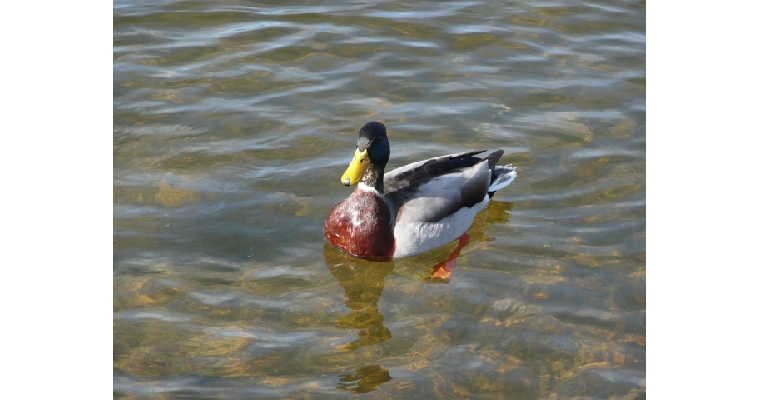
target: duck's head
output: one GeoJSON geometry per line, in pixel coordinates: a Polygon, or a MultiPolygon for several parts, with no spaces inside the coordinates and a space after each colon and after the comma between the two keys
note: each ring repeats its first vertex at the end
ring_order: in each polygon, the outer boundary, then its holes
{"type": "MultiPolygon", "coordinates": [[[[389,159],[390,152],[389,143],[384,124],[377,122],[370,122],[360,129],[354,156],[349,166],[341,178],[341,182],[347,186],[353,185],[360,181],[370,167],[374,171],[379,173],[379,179],[382,183],[382,173],[389,159]]],[[[371,182],[369,186],[375,186],[371,182]]]]}

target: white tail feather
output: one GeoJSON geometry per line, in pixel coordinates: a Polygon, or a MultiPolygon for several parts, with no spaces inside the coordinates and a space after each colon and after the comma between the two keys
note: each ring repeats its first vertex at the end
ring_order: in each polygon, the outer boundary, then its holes
{"type": "Polygon", "coordinates": [[[508,186],[517,176],[516,172],[516,168],[511,166],[511,164],[506,166],[495,166],[495,172],[497,177],[494,181],[489,187],[488,192],[491,193],[504,188],[508,186]]]}

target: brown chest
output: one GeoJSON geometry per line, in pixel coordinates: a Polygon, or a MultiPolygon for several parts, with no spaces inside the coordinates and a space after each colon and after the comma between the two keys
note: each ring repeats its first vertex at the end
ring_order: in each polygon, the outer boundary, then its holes
{"type": "Polygon", "coordinates": [[[331,211],[325,223],[325,238],[334,246],[352,255],[362,258],[385,260],[392,258],[395,245],[391,223],[390,211],[387,204],[374,194],[357,188],[350,197],[335,206],[331,211]]]}

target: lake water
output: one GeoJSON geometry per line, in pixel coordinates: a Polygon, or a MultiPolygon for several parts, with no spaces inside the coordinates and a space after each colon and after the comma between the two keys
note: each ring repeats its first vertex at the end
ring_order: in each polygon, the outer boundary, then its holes
{"type": "Polygon", "coordinates": [[[644,1],[449,2],[115,1],[113,11],[113,225],[113,397],[218,398],[361,397],[374,398],[558,398],[579,397],[640,399],[646,396],[646,5],[644,1]],[[435,267],[457,248],[456,242],[425,254],[388,263],[374,263],[351,258],[325,244],[322,227],[330,208],[352,192],[338,181],[353,153],[358,129],[373,119],[385,122],[392,147],[388,169],[433,156],[481,148],[504,149],[503,163],[515,164],[519,176],[479,214],[449,276],[435,267]]]}

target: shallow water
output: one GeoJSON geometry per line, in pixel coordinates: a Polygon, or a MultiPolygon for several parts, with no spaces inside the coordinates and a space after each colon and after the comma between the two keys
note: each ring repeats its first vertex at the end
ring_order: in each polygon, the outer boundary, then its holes
{"type": "Polygon", "coordinates": [[[114,397],[224,398],[343,397],[359,392],[375,398],[544,398],[549,397],[644,398],[646,390],[646,96],[645,2],[364,2],[154,2],[114,1],[114,154],[114,397]],[[503,162],[517,166],[518,178],[479,214],[449,276],[436,267],[456,249],[457,242],[418,256],[389,263],[372,263],[348,257],[324,244],[323,222],[331,207],[351,193],[338,181],[353,153],[358,128],[374,119],[386,123],[391,143],[389,169],[432,156],[479,148],[504,148],[503,162]]]}

